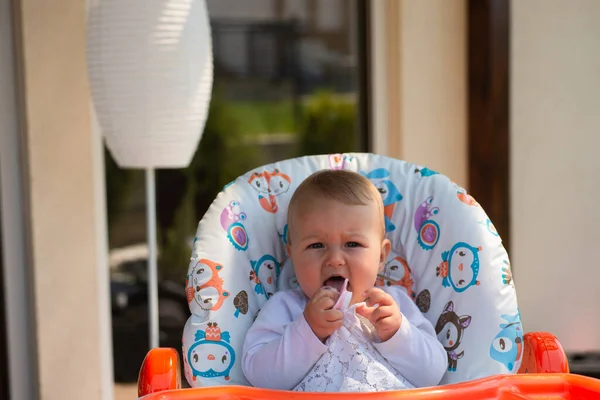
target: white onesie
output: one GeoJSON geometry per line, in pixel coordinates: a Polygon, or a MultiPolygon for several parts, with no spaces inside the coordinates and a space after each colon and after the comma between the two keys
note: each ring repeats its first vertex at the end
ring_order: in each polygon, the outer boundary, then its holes
{"type": "Polygon", "coordinates": [[[398,304],[403,315],[401,327],[395,335],[386,342],[380,342],[373,326],[364,318],[355,314],[357,304],[345,309],[343,326],[337,330],[323,343],[315,336],[304,317],[303,312],[308,299],[299,289],[278,292],[267,301],[245,337],[242,358],[242,368],[247,379],[253,386],[266,388],[318,392],[343,392],[378,391],[438,385],[447,367],[447,357],[444,348],[438,341],[431,323],[425,319],[411,299],[399,288],[387,287],[382,289],[390,294],[398,304]]]}

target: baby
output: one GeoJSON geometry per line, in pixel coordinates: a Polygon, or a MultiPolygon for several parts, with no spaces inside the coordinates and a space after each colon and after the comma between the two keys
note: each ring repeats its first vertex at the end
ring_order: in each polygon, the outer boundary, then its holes
{"type": "Polygon", "coordinates": [[[383,204],[376,187],[366,178],[356,173],[342,170],[324,170],[311,175],[297,188],[290,202],[288,212],[288,236],[286,250],[291,259],[300,288],[276,293],[266,302],[247,333],[243,347],[242,369],[249,382],[257,387],[287,390],[316,391],[377,391],[438,385],[446,369],[447,356],[443,346],[438,341],[433,327],[403,290],[396,286],[377,288],[374,284],[387,259],[391,245],[385,236],[383,204]]]}

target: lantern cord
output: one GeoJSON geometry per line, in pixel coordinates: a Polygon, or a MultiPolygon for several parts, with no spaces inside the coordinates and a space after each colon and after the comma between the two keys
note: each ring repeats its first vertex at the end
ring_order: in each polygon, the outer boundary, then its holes
{"type": "Polygon", "coordinates": [[[147,223],[148,259],[147,283],[148,287],[148,302],[150,346],[153,348],[159,347],[159,313],[158,292],[157,259],[156,217],[156,201],[155,172],[153,168],[146,168],[146,205],[147,223]]]}

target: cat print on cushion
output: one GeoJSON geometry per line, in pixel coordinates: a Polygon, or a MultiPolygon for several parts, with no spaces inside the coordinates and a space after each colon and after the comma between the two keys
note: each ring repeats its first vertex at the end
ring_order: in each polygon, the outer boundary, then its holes
{"type": "Polygon", "coordinates": [[[465,315],[460,317],[454,310],[454,305],[451,300],[446,305],[436,324],[435,330],[439,341],[444,347],[448,356],[448,371],[455,372],[457,368],[458,360],[464,356],[464,351],[458,351],[462,341],[465,329],[468,328],[471,322],[471,316],[465,315]]]}
{"type": "Polygon", "coordinates": [[[288,244],[287,243],[288,229],[288,224],[285,224],[282,233],[278,233],[278,235],[284,245],[288,244]]]}
{"type": "Polygon", "coordinates": [[[248,237],[247,232],[242,222],[246,220],[247,216],[246,213],[240,211],[240,203],[233,199],[223,210],[221,213],[220,220],[222,228],[227,232],[227,236],[231,244],[238,250],[245,251],[248,247],[248,237]]]}
{"type": "Polygon", "coordinates": [[[218,310],[223,304],[226,298],[229,297],[229,292],[223,288],[224,280],[220,278],[219,273],[223,268],[223,266],[215,262],[205,259],[200,259],[193,268],[191,274],[187,276],[186,288],[186,292],[188,303],[195,301],[203,311],[214,310],[218,310]]]}
{"type": "Polygon", "coordinates": [[[500,325],[501,330],[495,337],[490,348],[490,354],[491,358],[505,365],[509,372],[515,372],[517,362],[521,357],[523,353],[523,346],[524,344],[519,313],[512,315],[504,315],[500,316],[507,322],[500,325]]]}
{"type": "Polygon", "coordinates": [[[395,185],[390,179],[390,172],[384,168],[378,168],[366,173],[361,171],[361,174],[370,180],[375,185],[382,197],[384,208],[385,222],[386,232],[394,231],[396,227],[391,221],[394,209],[397,202],[401,201],[403,197],[395,185]]]}
{"type": "Polygon", "coordinates": [[[400,286],[404,288],[407,294],[411,299],[415,299],[415,293],[413,290],[414,281],[412,278],[412,273],[406,261],[402,258],[398,256],[387,262],[381,274],[378,275],[375,285],[378,286],[400,286]]]}
{"type": "Polygon", "coordinates": [[[438,172],[433,170],[426,167],[422,167],[424,168],[415,168],[415,173],[421,173],[419,174],[423,177],[427,177],[436,175],[440,174],[438,172]]]}
{"type": "Polygon", "coordinates": [[[330,169],[337,170],[341,170],[345,169],[350,166],[350,165],[356,158],[352,156],[347,154],[330,154],[328,157],[329,161],[330,169]]]}
{"type": "Polygon", "coordinates": [[[488,218],[487,217],[485,221],[478,221],[478,224],[485,226],[485,227],[487,231],[488,232],[495,237],[499,237],[499,234],[496,229],[494,225],[490,219],[488,218]]]}
{"type": "Polygon", "coordinates": [[[457,191],[457,198],[462,202],[470,206],[478,207],[480,205],[479,204],[472,196],[468,194],[466,190],[455,182],[451,181],[452,185],[453,184],[457,191]]]}
{"type": "Polygon", "coordinates": [[[438,241],[440,236],[440,228],[437,222],[431,218],[438,213],[440,208],[436,207],[431,207],[435,197],[430,196],[421,203],[414,214],[414,226],[418,234],[417,240],[420,246],[425,250],[430,250],[434,248],[438,241]]]}
{"type": "Polygon", "coordinates": [[[463,242],[459,242],[454,245],[450,251],[444,251],[442,254],[442,263],[436,269],[436,276],[441,277],[443,287],[451,287],[457,292],[463,292],[472,286],[477,286],[481,283],[477,279],[480,267],[479,252],[483,249],[480,247],[475,247],[463,242]]]}
{"type": "Polygon", "coordinates": [[[195,335],[195,340],[188,350],[187,359],[191,368],[192,378],[195,382],[197,376],[208,378],[222,377],[226,380],[230,380],[230,372],[235,362],[235,352],[233,348],[230,344],[230,335],[228,331],[221,331],[216,322],[209,322],[206,330],[198,330],[195,335]]]}
{"type": "Polygon", "coordinates": [[[275,213],[279,210],[276,197],[288,191],[291,183],[291,178],[276,168],[271,172],[265,170],[261,172],[253,172],[247,182],[258,192],[258,199],[261,206],[264,210],[270,213],[275,213]]]}
{"type": "Polygon", "coordinates": [[[271,255],[265,253],[258,261],[251,260],[251,269],[249,278],[255,285],[255,293],[264,295],[267,299],[271,297],[276,290],[276,283],[281,271],[281,264],[271,255]]]}
{"type": "Polygon", "coordinates": [[[511,263],[507,260],[503,260],[502,274],[501,276],[503,284],[507,285],[511,285],[514,289],[514,281],[512,276],[512,272],[510,264],[511,263]]]}

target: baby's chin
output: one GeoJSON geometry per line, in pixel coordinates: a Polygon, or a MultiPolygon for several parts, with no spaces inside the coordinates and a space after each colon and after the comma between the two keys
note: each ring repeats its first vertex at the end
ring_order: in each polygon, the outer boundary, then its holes
{"type": "Polygon", "coordinates": [[[360,293],[353,293],[352,296],[350,304],[352,305],[364,302],[365,299],[362,297],[360,293]]]}

